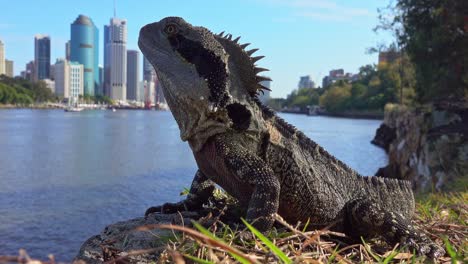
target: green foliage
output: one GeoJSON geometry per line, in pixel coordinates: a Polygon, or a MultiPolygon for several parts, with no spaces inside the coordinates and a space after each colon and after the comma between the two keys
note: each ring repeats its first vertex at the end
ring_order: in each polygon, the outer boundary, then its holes
{"type": "Polygon", "coordinates": [[[320,98],[320,105],[324,107],[328,112],[336,113],[345,111],[348,107],[350,102],[351,94],[351,85],[347,83],[341,83],[331,86],[320,98]]]}
{"type": "Polygon", "coordinates": [[[41,81],[36,83],[32,83],[24,79],[20,78],[13,78],[2,75],[0,77],[0,104],[6,104],[29,105],[35,102],[39,102],[56,101],[57,99],[50,89],[47,87],[45,83],[41,81]]]}
{"type": "Polygon", "coordinates": [[[396,103],[398,102],[409,105],[414,104],[414,72],[413,67],[406,55],[393,62],[378,68],[372,65],[361,66],[359,74],[360,80],[350,83],[343,81],[336,82],[325,89],[324,93],[320,97],[320,105],[330,112],[335,113],[339,113],[347,111],[383,111],[385,105],[389,103],[396,103]]]}
{"type": "Polygon", "coordinates": [[[45,82],[41,81],[37,82],[32,85],[33,97],[34,101],[39,102],[55,101],[56,100],[55,96],[52,92],[47,86],[45,82]]]}
{"type": "Polygon", "coordinates": [[[269,106],[276,110],[280,110],[285,107],[290,108],[298,108],[305,111],[306,106],[319,105],[327,111],[331,113],[342,113],[347,111],[354,112],[383,112],[385,104],[392,103],[402,103],[408,105],[414,104],[415,98],[414,84],[415,86],[414,68],[409,59],[405,54],[399,59],[378,68],[374,65],[367,65],[360,67],[359,80],[351,83],[347,81],[341,80],[325,88],[296,90],[289,94],[285,100],[274,99],[269,102],[269,106]]]}
{"type": "Polygon", "coordinates": [[[286,100],[284,102],[283,107],[286,106],[291,108],[292,107],[297,107],[301,109],[305,109],[307,106],[314,105],[318,105],[321,89],[311,88],[303,88],[298,90],[294,90],[291,94],[287,96],[286,100]]]}
{"type": "Polygon", "coordinates": [[[468,40],[466,18],[468,11],[468,2],[461,0],[442,1],[438,0],[398,0],[394,6],[390,4],[387,9],[391,14],[380,14],[381,25],[377,28],[393,31],[401,48],[409,57],[414,64],[415,86],[415,93],[419,102],[426,102],[449,97],[457,98],[468,97],[468,40]]]}

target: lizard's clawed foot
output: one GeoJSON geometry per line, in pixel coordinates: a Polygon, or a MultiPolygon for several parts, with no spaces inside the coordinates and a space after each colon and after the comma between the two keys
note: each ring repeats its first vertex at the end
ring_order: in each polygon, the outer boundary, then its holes
{"type": "Polygon", "coordinates": [[[425,242],[418,241],[418,242],[412,239],[409,239],[403,243],[402,244],[403,247],[406,247],[410,249],[414,249],[418,255],[424,255],[432,259],[436,259],[445,255],[445,251],[443,248],[436,244],[431,241],[429,242],[423,241],[425,242]]]}
{"type": "Polygon", "coordinates": [[[425,255],[432,259],[436,259],[445,255],[446,252],[445,251],[442,247],[434,243],[432,243],[425,245],[429,248],[429,252],[425,255]]]}
{"type": "Polygon", "coordinates": [[[148,208],[145,213],[145,217],[153,213],[159,213],[166,214],[175,213],[179,211],[186,211],[188,210],[186,205],[185,202],[181,201],[183,202],[173,203],[165,203],[162,205],[148,208]]]}

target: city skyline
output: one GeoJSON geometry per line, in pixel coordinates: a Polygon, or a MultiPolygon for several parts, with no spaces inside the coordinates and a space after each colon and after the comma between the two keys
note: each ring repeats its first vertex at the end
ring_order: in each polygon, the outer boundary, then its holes
{"type": "MultiPolygon", "coordinates": [[[[266,55],[265,59],[259,62],[260,66],[272,70],[267,74],[272,77],[272,97],[283,97],[297,87],[298,76],[311,75],[314,83],[321,83],[323,77],[327,75],[330,69],[343,68],[348,72],[357,72],[360,66],[377,63],[377,54],[365,55],[365,49],[383,41],[391,40],[389,34],[376,35],[372,30],[378,23],[376,8],[387,6],[388,0],[369,1],[345,1],[317,0],[313,1],[293,0],[289,1],[277,0],[243,0],[225,3],[205,0],[194,3],[186,2],[182,5],[175,5],[165,1],[158,2],[140,1],[137,5],[117,0],[117,16],[128,20],[128,38],[127,49],[138,50],[137,41],[139,30],[143,25],[157,21],[166,16],[181,16],[194,25],[204,26],[216,33],[226,31],[236,36],[241,36],[241,42],[252,42],[251,47],[260,49],[259,55],[266,55]]],[[[100,31],[113,15],[113,1],[80,1],[71,10],[66,2],[55,1],[47,6],[47,15],[38,20],[32,10],[44,5],[44,1],[26,2],[21,0],[5,4],[5,8],[12,10],[0,18],[0,38],[6,45],[6,58],[15,61],[15,75],[24,69],[24,65],[34,58],[32,44],[33,36],[38,33],[51,35],[51,60],[65,56],[65,44],[69,39],[69,24],[79,13],[91,17],[100,31]],[[22,13],[21,18],[10,15],[22,13]],[[24,4],[31,8],[23,9],[24,4]]],[[[104,48],[103,34],[99,34],[99,49],[103,55],[104,48]]],[[[103,65],[103,56],[99,55],[99,64],[103,65]]]]}

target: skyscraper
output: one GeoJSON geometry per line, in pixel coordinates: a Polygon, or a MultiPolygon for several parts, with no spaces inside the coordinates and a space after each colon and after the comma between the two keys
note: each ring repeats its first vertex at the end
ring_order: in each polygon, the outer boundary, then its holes
{"type": "Polygon", "coordinates": [[[26,66],[25,71],[22,71],[21,73],[21,77],[32,82],[35,75],[35,68],[34,61],[30,61],[30,62],[26,64],[26,66]]]}
{"type": "Polygon", "coordinates": [[[99,92],[100,83],[99,82],[99,70],[98,66],[99,54],[99,45],[98,30],[97,28],[89,17],[80,14],[77,19],[71,24],[70,57],[71,61],[74,61],[84,66],[84,95],[94,95],[99,92]]]}
{"type": "Polygon", "coordinates": [[[298,85],[298,90],[305,89],[315,88],[315,84],[312,79],[310,75],[305,75],[307,76],[301,76],[298,85]]]}
{"type": "Polygon", "coordinates": [[[46,79],[50,78],[50,48],[51,50],[50,41],[50,37],[47,35],[41,35],[39,34],[34,36],[35,50],[35,57],[34,61],[35,69],[34,81],[46,79]]]}
{"type": "Polygon", "coordinates": [[[146,82],[154,81],[156,75],[155,71],[153,67],[147,58],[143,56],[143,80],[148,81],[146,82]]]}
{"type": "Polygon", "coordinates": [[[9,60],[5,59],[5,75],[6,75],[10,77],[14,77],[14,62],[11,60],[9,60]]]}
{"type": "Polygon", "coordinates": [[[55,64],[51,64],[50,67],[50,78],[51,80],[55,80],[55,64]]]}
{"type": "Polygon", "coordinates": [[[66,60],[70,60],[71,47],[71,43],[70,40],[66,42],[65,47],[65,58],[66,60]]]}
{"type": "Polygon", "coordinates": [[[127,53],[127,99],[130,100],[137,100],[137,93],[139,81],[139,52],[136,50],[128,50],[127,53]]]}
{"type": "Polygon", "coordinates": [[[105,26],[104,30],[105,56],[105,66],[104,64],[105,72],[104,76],[105,80],[105,90],[112,99],[125,101],[127,98],[127,56],[126,48],[127,36],[127,24],[125,19],[111,18],[109,26],[105,26]]]}
{"type": "Polygon", "coordinates": [[[161,85],[159,81],[153,66],[151,64],[146,58],[147,57],[143,57],[143,77],[144,81],[148,81],[146,82],[154,86],[154,90],[155,102],[158,103],[166,103],[164,95],[162,91],[161,85]]]}
{"type": "Polygon", "coordinates": [[[100,82],[99,91],[99,95],[106,95],[106,94],[103,87],[104,87],[104,69],[102,65],[97,66],[99,67],[99,84],[100,82]]]}
{"type": "Polygon", "coordinates": [[[5,51],[3,42],[0,39],[0,75],[3,74],[5,74],[5,51]]]}

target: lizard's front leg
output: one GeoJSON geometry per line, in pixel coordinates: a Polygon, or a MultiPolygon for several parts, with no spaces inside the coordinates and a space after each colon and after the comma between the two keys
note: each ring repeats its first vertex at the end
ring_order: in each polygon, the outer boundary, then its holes
{"type": "Polygon", "coordinates": [[[196,173],[191,185],[190,191],[186,199],[182,201],[175,203],[166,203],[160,206],[150,207],[145,213],[145,217],[152,213],[158,212],[165,213],[174,213],[178,211],[196,210],[201,208],[203,204],[207,202],[209,198],[213,193],[215,187],[213,182],[205,176],[199,169],[196,173]]]}
{"type": "Polygon", "coordinates": [[[218,138],[215,142],[216,155],[221,158],[222,164],[217,165],[224,165],[226,170],[232,175],[224,175],[224,177],[233,177],[240,183],[238,187],[242,188],[243,184],[249,185],[253,191],[249,200],[246,220],[251,223],[261,231],[265,231],[272,227],[274,221],[273,214],[277,213],[279,205],[280,185],[278,178],[274,174],[273,170],[258,156],[239,145],[233,144],[226,138],[218,138]]]}

